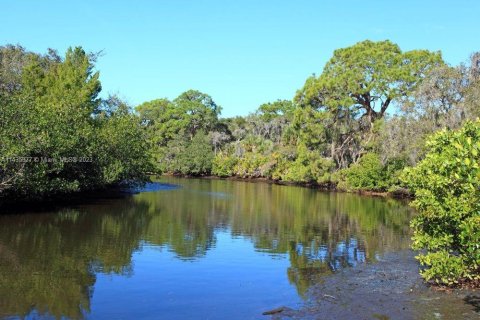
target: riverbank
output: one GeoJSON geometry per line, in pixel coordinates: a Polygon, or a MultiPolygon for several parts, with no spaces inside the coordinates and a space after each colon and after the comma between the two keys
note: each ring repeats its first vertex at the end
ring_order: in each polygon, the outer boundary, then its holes
{"type": "Polygon", "coordinates": [[[381,197],[389,197],[399,199],[412,199],[413,195],[406,189],[401,188],[393,192],[384,192],[364,190],[349,191],[347,190],[337,188],[336,184],[332,182],[323,184],[313,183],[296,182],[277,180],[270,179],[262,177],[241,177],[237,176],[221,177],[212,175],[198,176],[179,175],[171,174],[164,174],[164,176],[172,176],[193,179],[207,179],[230,180],[235,181],[256,182],[260,182],[279,185],[294,186],[316,189],[320,191],[341,192],[345,192],[368,196],[381,197]]]}
{"type": "Polygon", "coordinates": [[[17,213],[25,211],[44,211],[67,206],[78,205],[84,205],[103,200],[112,199],[119,199],[142,192],[149,192],[163,190],[175,189],[179,186],[168,184],[162,184],[155,182],[146,182],[145,184],[137,186],[111,186],[100,189],[67,193],[57,194],[42,198],[43,199],[31,199],[27,200],[17,199],[5,199],[0,196],[0,213],[17,213]]]}
{"type": "MultiPolygon", "coordinates": [[[[130,188],[117,186],[113,186],[100,189],[67,193],[63,193],[47,196],[41,199],[30,199],[26,200],[20,198],[16,199],[0,197],[0,210],[19,211],[36,209],[41,210],[49,209],[63,205],[78,204],[101,198],[118,198],[136,192],[134,187],[130,188]]],[[[196,176],[165,174],[161,175],[149,174],[153,177],[170,176],[191,179],[222,180],[242,181],[256,183],[258,182],[272,184],[290,186],[296,186],[314,189],[321,191],[334,192],[348,192],[366,196],[381,197],[389,197],[397,199],[411,199],[413,196],[406,190],[399,190],[399,192],[380,192],[363,190],[353,191],[338,189],[334,183],[327,183],[323,184],[294,182],[276,180],[260,177],[256,178],[248,177],[245,178],[236,176],[226,177],[222,177],[210,175],[206,176],[196,176]]]]}
{"type": "Polygon", "coordinates": [[[8,212],[6,213],[14,212],[16,213],[26,211],[44,211],[65,206],[87,204],[102,199],[113,199],[122,198],[135,192],[124,187],[113,186],[100,189],[56,194],[40,198],[28,199],[18,198],[14,199],[10,198],[0,197],[0,213],[8,212]]]}
{"type": "Polygon", "coordinates": [[[418,274],[419,266],[411,249],[399,252],[389,253],[379,257],[377,262],[359,265],[350,269],[343,269],[330,276],[325,277],[324,281],[311,287],[308,293],[308,299],[304,306],[297,310],[292,309],[287,306],[272,309],[271,319],[403,319],[478,319],[480,315],[480,292],[474,290],[460,289],[452,289],[447,292],[434,290],[425,283],[418,274]]]}

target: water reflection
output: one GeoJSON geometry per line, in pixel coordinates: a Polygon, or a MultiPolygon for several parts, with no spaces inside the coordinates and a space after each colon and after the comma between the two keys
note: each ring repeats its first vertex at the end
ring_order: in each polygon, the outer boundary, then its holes
{"type": "MultiPolygon", "coordinates": [[[[375,259],[375,255],[384,252],[408,247],[408,222],[411,214],[407,207],[393,200],[377,199],[337,193],[324,193],[303,188],[218,180],[188,180],[169,178],[166,182],[183,187],[165,189],[150,184],[147,191],[119,200],[105,200],[94,204],[64,209],[48,213],[0,215],[0,317],[16,315],[22,317],[39,315],[55,317],[82,318],[89,315],[97,277],[101,274],[119,274],[129,278],[136,271],[134,253],[142,253],[145,245],[171,252],[179,259],[190,263],[209,259],[208,252],[215,249],[219,232],[229,234],[232,239],[240,238],[253,244],[256,254],[269,254],[273,265],[276,257],[289,259],[289,266],[285,272],[291,284],[295,286],[299,295],[303,296],[311,285],[326,275],[336,270],[375,259]]],[[[221,276],[212,274],[213,278],[221,276]]]]}

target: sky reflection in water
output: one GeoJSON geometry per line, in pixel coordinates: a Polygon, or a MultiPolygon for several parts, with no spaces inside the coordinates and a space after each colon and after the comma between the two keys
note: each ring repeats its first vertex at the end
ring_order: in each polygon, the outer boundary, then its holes
{"type": "Polygon", "coordinates": [[[0,317],[53,318],[57,317],[102,319],[106,318],[179,319],[209,318],[214,319],[258,319],[263,311],[283,305],[295,307],[307,297],[308,288],[336,270],[375,260],[376,254],[408,248],[410,209],[397,201],[337,193],[326,193],[299,187],[233,181],[162,178],[160,182],[147,185],[144,191],[121,199],[102,200],[92,204],[62,209],[46,213],[0,215],[0,317]]]}

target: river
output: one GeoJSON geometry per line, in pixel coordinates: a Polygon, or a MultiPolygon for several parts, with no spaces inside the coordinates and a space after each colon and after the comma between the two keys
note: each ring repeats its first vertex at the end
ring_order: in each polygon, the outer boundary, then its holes
{"type": "Polygon", "coordinates": [[[407,250],[410,240],[409,221],[413,213],[404,203],[395,200],[321,191],[300,187],[226,180],[186,179],[163,177],[133,194],[122,197],[99,199],[80,205],[74,204],[46,211],[0,214],[0,318],[143,319],[266,319],[261,313],[282,306],[299,309],[312,299],[311,288],[339,273],[353,273],[357,268],[375,264],[384,256],[407,250]]]}

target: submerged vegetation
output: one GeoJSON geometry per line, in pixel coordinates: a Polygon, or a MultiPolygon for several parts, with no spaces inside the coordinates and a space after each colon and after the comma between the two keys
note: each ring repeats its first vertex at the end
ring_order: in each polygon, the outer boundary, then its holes
{"type": "Polygon", "coordinates": [[[443,61],[440,53],[423,50],[402,51],[399,46],[389,41],[372,42],[367,40],[335,51],[320,75],[309,77],[292,100],[279,100],[261,105],[256,112],[245,117],[221,118],[221,107],[208,94],[193,90],[186,91],[172,101],[163,98],[143,103],[132,112],[127,104],[115,96],[99,99],[101,84],[95,66],[97,55],[85,53],[81,48],[69,49],[63,59],[52,49],[45,55],[29,52],[18,46],[0,46],[0,194],[3,199],[41,199],[54,195],[103,188],[114,185],[145,182],[150,172],[198,176],[213,175],[221,177],[264,178],[279,181],[327,186],[349,191],[396,192],[407,188],[417,196],[414,205],[421,214],[413,221],[415,249],[427,249],[418,258],[427,267],[422,274],[426,279],[449,284],[468,279],[479,279],[479,195],[478,154],[480,103],[480,53],[474,53],[467,65],[450,66],[443,61]]]}

